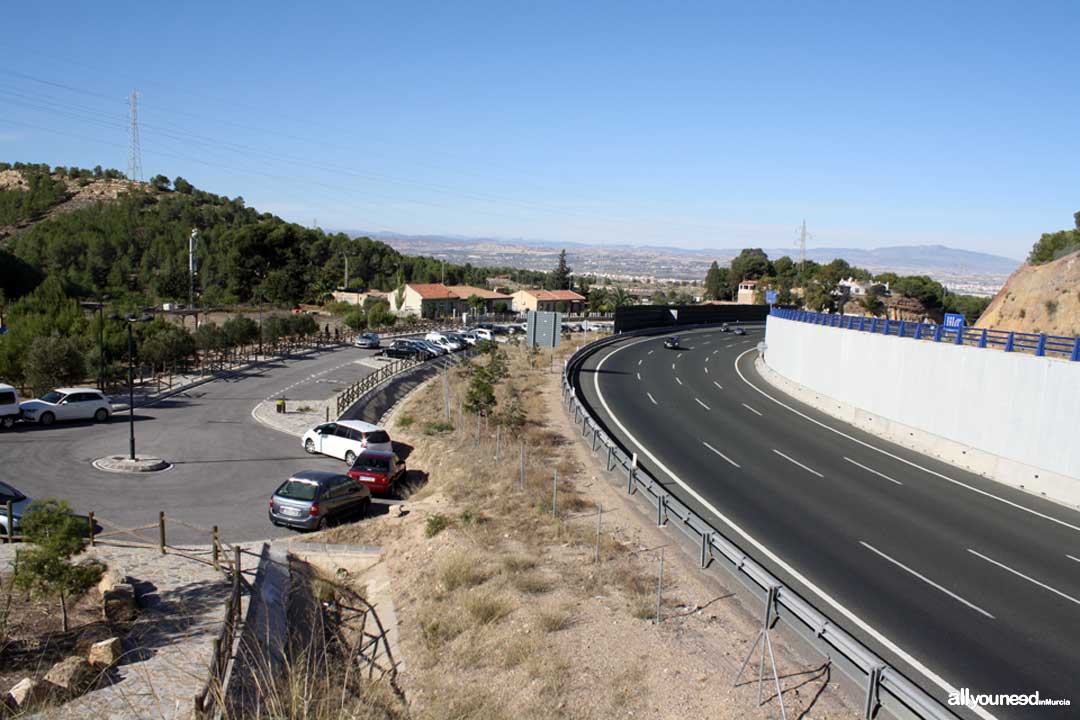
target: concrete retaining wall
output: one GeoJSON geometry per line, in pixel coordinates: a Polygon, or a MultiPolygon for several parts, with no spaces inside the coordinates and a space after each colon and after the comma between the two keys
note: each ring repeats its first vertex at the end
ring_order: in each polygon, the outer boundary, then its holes
{"type": "Polygon", "coordinates": [[[892,337],[769,317],[766,328],[765,378],[805,402],[867,431],[998,481],[1080,508],[1080,443],[1076,439],[1080,418],[1080,363],[1029,355],[892,337]]]}

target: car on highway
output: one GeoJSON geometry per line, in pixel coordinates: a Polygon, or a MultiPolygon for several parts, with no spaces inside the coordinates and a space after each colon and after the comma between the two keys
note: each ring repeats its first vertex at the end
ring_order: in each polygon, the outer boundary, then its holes
{"type": "Polygon", "coordinates": [[[269,519],[273,525],[306,530],[320,530],[326,528],[330,522],[350,517],[364,517],[370,510],[371,494],[367,488],[346,475],[323,471],[306,470],[295,473],[275,490],[269,502],[269,519]]]}
{"type": "Polygon", "coordinates": [[[740,327],[736,327],[732,332],[736,335],[745,335],[746,333],[744,329],[740,327]]]}
{"type": "Polygon", "coordinates": [[[6,536],[10,520],[13,534],[19,530],[20,519],[31,501],[28,497],[7,483],[0,482],[0,529],[0,535],[6,536]],[[12,502],[12,518],[8,520],[6,507],[8,502],[12,502]]]}
{"type": "Polygon", "coordinates": [[[15,387],[5,384],[0,384],[0,427],[6,429],[10,429],[21,416],[21,409],[17,391],[15,387]]]}
{"type": "Polygon", "coordinates": [[[724,322],[719,329],[719,332],[725,333],[730,332],[730,328],[728,323],[724,322]]]}
{"type": "Polygon", "coordinates": [[[680,340],[678,336],[673,336],[665,338],[664,343],[664,347],[668,349],[680,349],[680,340]]]}
{"type": "Polygon", "coordinates": [[[321,424],[307,431],[302,438],[302,447],[310,454],[322,454],[341,459],[351,466],[364,450],[380,450],[392,453],[393,449],[389,434],[381,427],[358,420],[340,420],[335,422],[321,424]]]}
{"type": "Polygon", "coordinates": [[[93,420],[97,422],[105,422],[112,413],[112,407],[101,391],[93,388],[60,388],[49,392],[37,399],[24,401],[19,405],[24,420],[45,425],[50,425],[59,420],[93,420]]]}
{"type": "Polygon", "coordinates": [[[380,339],[377,333],[363,333],[358,335],[357,335],[353,342],[355,347],[366,349],[378,349],[380,346],[380,339]]]}
{"type": "Polygon", "coordinates": [[[392,452],[366,450],[358,456],[348,471],[347,475],[366,487],[373,493],[386,493],[392,490],[393,486],[404,478],[406,473],[406,465],[392,452]]]}

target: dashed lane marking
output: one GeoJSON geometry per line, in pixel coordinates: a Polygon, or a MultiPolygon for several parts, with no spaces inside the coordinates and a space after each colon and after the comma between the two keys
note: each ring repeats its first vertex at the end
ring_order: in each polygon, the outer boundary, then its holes
{"type": "Polygon", "coordinates": [[[993,615],[973,603],[972,603],[916,571],[903,564],[883,552],[861,540],[860,544],[900,568],[921,580],[927,584],[942,592],[972,609],[991,619],[996,619],[993,615]]]}
{"type": "Polygon", "coordinates": [[[773,449],[773,452],[783,458],[812,474],[820,478],[824,477],[821,473],[796,460],[776,449],[773,449]]]}

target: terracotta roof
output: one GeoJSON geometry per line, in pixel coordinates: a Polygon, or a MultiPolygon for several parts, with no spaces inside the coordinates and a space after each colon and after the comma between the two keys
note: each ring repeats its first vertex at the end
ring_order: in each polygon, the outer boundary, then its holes
{"type": "Polygon", "coordinates": [[[511,300],[509,296],[487,289],[464,285],[448,286],[447,289],[455,296],[461,299],[467,299],[474,294],[482,299],[499,300],[511,300]]]}
{"type": "Polygon", "coordinates": [[[437,299],[453,299],[456,297],[447,286],[440,283],[418,284],[420,283],[410,283],[406,286],[420,295],[422,299],[432,300],[437,299]]]}
{"type": "Polygon", "coordinates": [[[575,292],[567,290],[521,290],[520,292],[530,295],[541,301],[586,301],[583,296],[575,292]]]}

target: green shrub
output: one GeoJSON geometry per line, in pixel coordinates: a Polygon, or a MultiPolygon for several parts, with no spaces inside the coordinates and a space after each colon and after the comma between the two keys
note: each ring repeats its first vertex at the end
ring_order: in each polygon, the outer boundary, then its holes
{"type": "Polygon", "coordinates": [[[432,538],[452,525],[452,520],[448,517],[440,513],[436,513],[427,518],[425,529],[425,534],[428,538],[432,538]]]}

